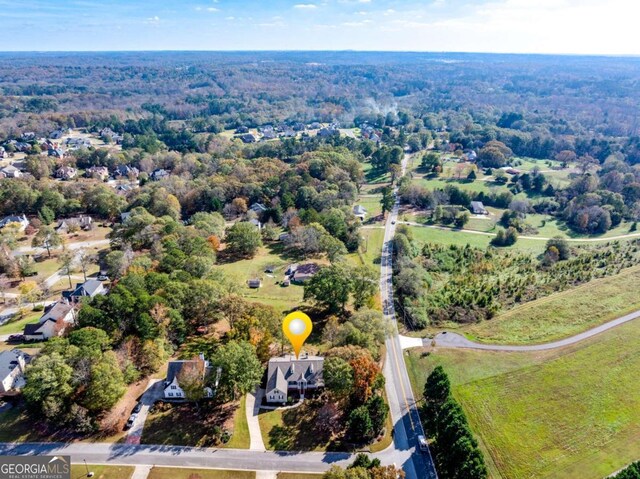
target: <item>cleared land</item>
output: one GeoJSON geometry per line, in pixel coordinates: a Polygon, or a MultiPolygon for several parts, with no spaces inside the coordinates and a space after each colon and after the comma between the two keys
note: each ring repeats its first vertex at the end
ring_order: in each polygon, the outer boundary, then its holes
{"type": "Polygon", "coordinates": [[[302,304],[303,300],[303,287],[292,284],[288,287],[283,287],[279,284],[284,278],[284,273],[289,263],[298,262],[293,258],[287,257],[283,251],[282,243],[273,243],[262,247],[254,258],[219,264],[214,267],[223,271],[233,281],[238,285],[240,294],[249,300],[266,304],[273,306],[281,312],[302,304]],[[252,289],[247,286],[247,280],[257,278],[262,279],[262,288],[252,289]],[[274,268],[274,274],[268,274],[264,271],[270,266],[274,268]]]}
{"type": "Polygon", "coordinates": [[[640,267],[636,266],[628,269],[615,276],[595,280],[575,288],[524,304],[488,321],[468,327],[464,332],[471,339],[482,342],[502,344],[522,344],[547,342],[574,335],[634,311],[640,309],[640,296],[637,291],[640,280],[640,267]]]}
{"type": "Polygon", "coordinates": [[[158,409],[148,415],[141,440],[143,444],[198,446],[206,446],[245,448],[249,448],[249,434],[243,404],[229,403],[221,405],[204,404],[198,409],[193,405],[184,403],[170,406],[165,410],[158,409]],[[220,431],[227,430],[233,434],[228,444],[217,444],[214,437],[216,428],[220,431]],[[174,426],[180,424],[179,429],[174,426]]]}
{"type": "Polygon", "coordinates": [[[602,478],[640,457],[640,384],[636,378],[640,365],[640,322],[631,322],[586,341],[561,350],[538,353],[506,353],[463,350],[438,350],[428,355],[413,350],[409,355],[408,365],[415,392],[421,394],[426,376],[437,365],[442,365],[450,375],[455,396],[462,404],[475,434],[480,439],[493,478],[602,478]]]}

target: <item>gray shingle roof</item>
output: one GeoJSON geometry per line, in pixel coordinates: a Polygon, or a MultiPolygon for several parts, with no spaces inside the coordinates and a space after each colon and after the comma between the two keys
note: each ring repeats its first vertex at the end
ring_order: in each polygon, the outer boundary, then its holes
{"type": "Polygon", "coordinates": [[[297,359],[292,355],[285,355],[287,356],[272,358],[269,360],[268,371],[267,392],[275,388],[283,392],[287,391],[288,382],[297,382],[302,380],[306,381],[309,385],[320,387],[324,385],[323,378],[323,372],[324,358],[319,356],[313,356],[301,357],[297,359]]]}

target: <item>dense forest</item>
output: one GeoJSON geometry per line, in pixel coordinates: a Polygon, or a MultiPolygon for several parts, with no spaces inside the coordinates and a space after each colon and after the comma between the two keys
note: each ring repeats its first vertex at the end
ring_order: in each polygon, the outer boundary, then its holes
{"type": "Polygon", "coordinates": [[[5,139],[32,131],[42,136],[58,126],[96,127],[109,126],[117,132],[135,134],[151,130],[162,136],[186,126],[187,133],[214,132],[243,125],[256,126],[281,122],[337,121],[344,125],[359,124],[366,120],[378,126],[401,125],[411,132],[421,127],[450,131],[452,142],[475,148],[492,139],[503,141],[515,154],[545,159],[567,150],[603,161],[610,153],[621,152],[633,163],[638,162],[638,82],[640,62],[632,58],[403,53],[190,53],[8,54],[0,55],[0,133],[5,139]]]}

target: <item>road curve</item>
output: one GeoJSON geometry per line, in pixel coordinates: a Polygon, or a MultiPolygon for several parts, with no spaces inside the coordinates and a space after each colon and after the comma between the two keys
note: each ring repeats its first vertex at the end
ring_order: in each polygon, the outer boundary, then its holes
{"type": "MultiPolygon", "coordinates": [[[[457,333],[445,332],[437,334],[434,339],[436,347],[474,349],[478,350],[499,351],[515,352],[542,351],[560,348],[571,345],[602,333],[627,322],[631,321],[640,317],[640,311],[636,311],[573,336],[553,342],[533,345],[504,345],[486,344],[474,342],[457,333]]],[[[432,340],[427,338],[423,340],[425,346],[430,345],[432,340]]]]}

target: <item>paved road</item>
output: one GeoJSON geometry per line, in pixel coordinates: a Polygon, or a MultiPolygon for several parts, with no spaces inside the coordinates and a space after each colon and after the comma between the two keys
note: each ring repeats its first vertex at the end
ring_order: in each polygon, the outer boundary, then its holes
{"type": "MultiPolygon", "coordinates": [[[[394,426],[394,446],[397,451],[406,451],[411,453],[408,460],[396,463],[403,466],[407,479],[428,478],[437,478],[434,464],[430,453],[420,453],[417,447],[417,435],[424,435],[418,411],[406,368],[401,341],[398,332],[393,301],[392,272],[392,242],[395,231],[399,205],[397,200],[386,222],[381,261],[380,289],[384,307],[385,316],[392,326],[392,332],[386,340],[387,357],[385,363],[384,375],[386,379],[386,390],[394,426]]],[[[405,155],[402,165],[402,174],[405,173],[408,156],[405,155]]],[[[397,194],[397,187],[393,190],[397,194]]]]}
{"type": "MultiPolygon", "coordinates": [[[[30,443],[12,444],[0,443],[0,455],[70,455],[73,463],[81,463],[85,460],[90,464],[147,465],[182,467],[197,467],[239,470],[264,471],[323,472],[335,464],[346,467],[353,461],[353,455],[348,453],[326,452],[308,452],[304,453],[267,451],[263,452],[235,449],[224,449],[155,445],[91,443],[30,443]]],[[[378,454],[384,464],[394,463],[387,454],[378,454]]]]}
{"type": "MultiPolygon", "coordinates": [[[[411,226],[424,227],[447,231],[461,232],[466,233],[492,237],[496,236],[496,233],[464,229],[460,230],[460,229],[444,226],[419,223],[410,221],[400,221],[399,223],[411,226]]],[[[563,238],[568,242],[602,242],[629,239],[631,238],[640,237],[640,233],[633,233],[629,234],[608,237],[592,238],[563,238]]],[[[529,236],[518,235],[518,239],[522,239],[542,241],[548,241],[551,237],[529,236]]]]}
{"type": "MultiPolygon", "coordinates": [[[[513,345],[498,345],[477,343],[469,340],[460,334],[448,332],[436,335],[434,339],[437,347],[474,349],[480,350],[503,351],[540,351],[554,349],[564,347],[584,340],[632,320],[640,318],[640,311],[636,311],[571,337],[549,343],[519,346],[513,345]]],[[[424,339],[424,345],[427,346],[431,344],[432,339],[424,339]]]]}

